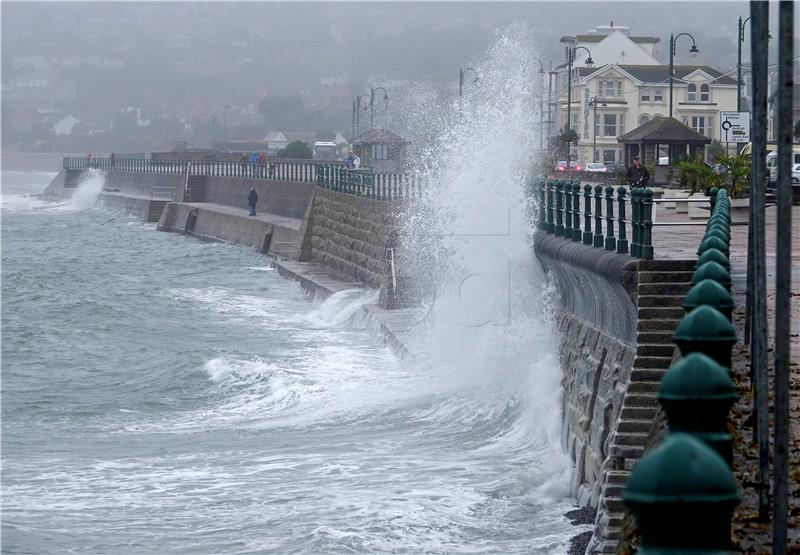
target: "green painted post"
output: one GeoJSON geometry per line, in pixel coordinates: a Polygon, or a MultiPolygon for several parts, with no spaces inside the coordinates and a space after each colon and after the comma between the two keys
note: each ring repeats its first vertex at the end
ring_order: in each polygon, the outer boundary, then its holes
{"type": "Polygon", "coordinates": [[[617,188],[618,198],[618,231],[617,252],[623,254],[628,254],[628,243],[626,233],[626,222],[625,217],[626,189],[623,185],[617,188]]]}
{"type": "Polygon", "coordinates": [[[697,252],[699,256],[706,252],[708,250],[713,248],[719,250],[726,256],[730,256],[730,250],[728,244],[723,240],[715,236],[711,236],[706,238],[701,242],[697,252]]]}
{"type": "Polygon", "coordinates": [[[736,333],[730,321],[716,309],[708,305],[702,305],[695,308],[685,315],[677,327],[673,337],[683,356],[696,352],[704,353],[726,368],[731,368],[731,350],[736,341],[736,333]]]}
{"type": "Polygon", "coordinates": [[[584,192],[584,220],[583,243],[592,246],[591,212],[591,196],[592,186],[588,184],[583,186],[584,192]]]}
{"type": "Polygon", "coordinates": [[[545,199],[545,189],[547,186],[547,182],[543,179],[539,179],[536,181],[537,185],[537,190],[539,198],[539,224],[537,227],[543,231],[547,231],[547,205],[545,199]]]}
{"type": "Polygon", "coordinates": [[[608,185],[605,190],[606,196],[606,230],[605,249],[613,251],[616,250],[616,241],[614,231],[614,200],[613,196],[614,192],[614,187],[608,185]]]}
{"type": "Polygon", "coordinates": [[[692,276],[691,280],[692,286],[706,279],[713,279],[722,285],[726,290],[730,291],[732,282],[730,272],[717,262],[709,261],[697,267],[692,276]]]}
{"type": "Polygon", "coordinates": [[[712,248],[705,251],[698,259],[696,266],[698,268],[707,262],[716,262],[730,272],[730,260],[722,252],[717,249],[712,248]]]}
{"type": "Polygon", "coordinates": [[[657,397],[666,414],[670,433],[679,432],[686,432],[715,450],[728,464],[732,465],[732,443],[727,428],[728,415],[731,407],[738,397],[728,370],[720,365],[704,354],[696,352],[683,357],[668,370],[660,382],[657,397]]]}
{"type": "Polygon", "coordinates": [[[712,187],[709,191],[709,195],[710,207],[711,213],[713,213],[715,208],[717,197],[717,195],[719,191],[719,189],[715,187],[712,187]]]}
{"type": "Polygon", "coordinates": [[[573,224],[572,241],[581,241],[580,216],[580,185],[578,181],[575,181],[571,183],[573,191],[573,224]]]}
{"type": "Polygon", "coordinates": [[[677,432],[668,434],[661,444],[642,458],[632,471],[622,495],[625,503],[633,511],[642,541],[641,555],[671,554],[720,555],[729,552],[731,537],[731,516],[740,499],[735,479],[728,465],[720,455],[701,441],[686,433],[677,432]]]}
{"type": "Polygon", "coordinates": [[[564,235],[563,214],[563,181],[557,180],[555,185],[556,193],[556,216],[555,235],[560,237],[564,235]]]}
{"type": "Polygon", "coordinates": [[[643,193],[642,204],[642,235],[641,258],[649,260],[653,259],[652,232],[652,200],[653,194],[651,189],[645,188],[643,193]]]}
{"type": "Polygon", "coordinates": [[[545,186],[547,198],[547,210],[546,231],[551,234],[555,233],[554,214],[554,207],[553,200],[554,194],[553,187],[554,185],[552,181],[548,179],[545,183],[545,186]]]}
{"type": "Polygon", "coordinates": [[[564,180],[565,207],[565,224],[564,237],[568,239],[572,239],[572,226],[573,222],[572,215],[572,182],[564,180]]]}
{"type": "Polygon", "coordinates": [[[604,243],[602,229],[602,195],[603,187],[599,185],[594,186],[595,198],[595,229],[593,246],[596,247],[602,248],[604,243]]]}
{"type": "Polygon", "coordinates": [[[632,187],[631,192],[632,231],[631,256],[639,258],[641,252],[641,247],[640,206],[640,188],[632,187]]]}
{"type": "Polygon", "coordinates": [[[735,306],[733,299],[729,291],[724,286],[714,279],[705,279],[700,281],[691,288],[685,297],[682,306],[687,314],[699,306],[706,305],[710,306],[716,309],[726,317],[730,322],[732,319],[732,312],[735,306]]]}

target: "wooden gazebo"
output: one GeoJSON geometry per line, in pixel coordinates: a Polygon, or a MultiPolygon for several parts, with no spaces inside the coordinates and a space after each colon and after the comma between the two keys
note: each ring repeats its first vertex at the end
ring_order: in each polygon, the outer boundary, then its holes
{"type": "Polygon", "coordinates": [[[635,155],[639,155],[642,165],[652,161],[658,162],[660,146],[664,145],[668,146],[670,165],[675,160],[694,156],[698,153],[702,153],[705,146],[711,143],[711,139],[701,134],[673,118],[660,116],[656,117],[637,128],[617,138],[618,142],[624,144],[624,162],[626,167],[630,166],[635,155]]]}
{"type": "Polygon", "coordinates": [[[371,129],[353,138],[351,142],[354,153],[360,157],[362,165],[370,167],[379,172],[397,171],[402,167],[405,157],[407,141],[394,133],[385,129],[371,129]]]}

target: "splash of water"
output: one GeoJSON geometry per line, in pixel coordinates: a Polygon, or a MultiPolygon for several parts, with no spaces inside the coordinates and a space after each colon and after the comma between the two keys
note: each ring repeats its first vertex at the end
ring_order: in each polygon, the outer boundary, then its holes
{"type": "Polygon", "coordinates": [[[70,199],[68,206],[73,210],[80,211],[93,208],[96,204],[105,182],[105,177],[102,171],[95,169],[90,169],[80,182],[78,186],[70,199]]]}
{"type": "Polygon", "coordinates": [[[460,117],[426,149],[417,154],[429,185],[429,195],[411,204],[401,217],[406,273],[414,277],[421,296],[432,301],[428,317],[418,326],[414,348],[437,372],[436,378],[486,397],[486,402],[501,409],[506,404],[520,402],[524,405],[523,444],[543,440],[560,465],[564,465],[558,446],[560,423],[560,375],[555,338],[547,310],[544,276],[529,243],[530,222],[526,212],[525,181],[532,167],[538,104],[534,92],[540,85],[532,42],[526,34],[515,29],[500,37],[485,59],[474,65],[480,78],[460,117]]]}

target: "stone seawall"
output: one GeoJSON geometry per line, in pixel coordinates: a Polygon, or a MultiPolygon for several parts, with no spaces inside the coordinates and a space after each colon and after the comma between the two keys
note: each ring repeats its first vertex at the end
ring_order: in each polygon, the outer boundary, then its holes
{"type": "Polygon", "coordinates": [[[301,219],[305,216],[307,208],[316,187],[313,183],[303,183],[250,178],[207,176],[204,180],[205,193],[202,201],[210,203],[242,208],[247,208],[247,199],[250,187],[254,187],[259,196],[258,207],[259,211],[291,218],[301,219]]]}
{"type": "Polygon", "coordinates": [[[316,188],[311,215],[311,259],[333,270],[343,276],[360,281],[374,288],[379,288],[383,282],[386,246],[394,226],[394,217],[389,203],[316,188]]]}
{"type": "Polygon", "coordinates": [[[560,358],[563,376],[563,415],[562,442],[573,463],[571,487],[577,502],[598,508],[595,527],[587,553],[616,553],[623,530],[625,510],[621,495],[627,478],[651,441],[658,410],[656,395],[661,377],[672,362],[676,350],[671,336],[684,311],[680,305],[687,290],[694,265],[694,260],[639,260],[550,235],[537,233],[535,240],[536,255],[559,291],[561,303],[556,325],[562,334],[560,358]]]}

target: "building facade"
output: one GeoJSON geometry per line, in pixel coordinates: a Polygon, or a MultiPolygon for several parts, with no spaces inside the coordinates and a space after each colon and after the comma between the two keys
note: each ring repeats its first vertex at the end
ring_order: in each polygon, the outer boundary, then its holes
{"type": "MultiPolygon", "coordinates": [[[[617,138],[656,117],[669,115],[669,65],[639,65],[607,64],[600,67],[576,67],[573,72],[570,125],[580,137],[578,145],[573,147],[573,154],[580,164],[596,161],[615,163],[622,163],[622,145],[617,143],[617,138]]],[[[736,80],[708,66],[674,66],[673,89],[673,117],[711,140],[720,140],[719,119],[720,111],[736,111],[736,80]]],[[[565,78],[559,91],[558,106],[559,129],[564,129],[567,121],[567,87],[565,78]]]]}

